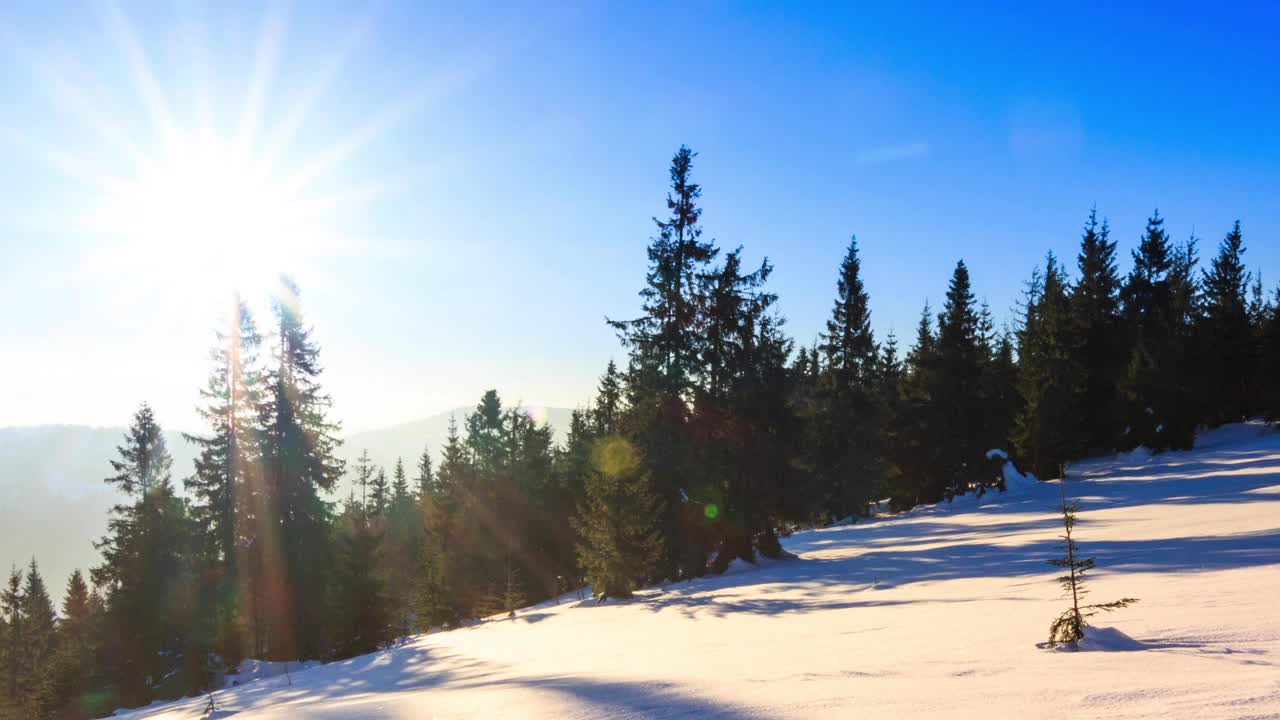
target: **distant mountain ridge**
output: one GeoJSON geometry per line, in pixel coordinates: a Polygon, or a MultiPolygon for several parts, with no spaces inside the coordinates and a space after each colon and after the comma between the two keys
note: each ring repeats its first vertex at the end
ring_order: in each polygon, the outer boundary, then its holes
{"type": "MultiPolygon", "coordinates": [[[[125,428],[60,425],[0,427],[0,571],[27,564],[33,556],[38,560],[47,583],[60,596],[68,575],[75,567],[86,571],[100,560],[92,543],[105,533],[108,509],[121,498],[102,480],[112,474],[109,461],[117,458],[116,448],[122,441],[125,428]]],[[[460,426],[472,407],[462,407],[421,419],[346,436],[338,455],[350,461],[366,450],[375,463],[391,471],[397,458],[402,458],[411,477],[416,476],[416,464],[425,446],[437,461],[447,435],[449,417],[456,416],[460,426]]],[[[174,460],[172,472],[176,486],[193,473],[197,449],[177,431],[168,431],[164,436],[174,460]]],[[[527,406],[526,410],[536,419],[550,424],[559,442],[568,426],[571,409],[527,406]]],[[[345,484],[335,495],[346,496],[345,484]]]]}

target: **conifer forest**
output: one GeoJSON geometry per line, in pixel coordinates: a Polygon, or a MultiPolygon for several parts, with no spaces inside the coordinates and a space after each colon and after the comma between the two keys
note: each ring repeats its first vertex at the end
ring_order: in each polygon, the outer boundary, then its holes
{"type": "Polygon", "coordinates": [[[668,185],[651,188],[655,219],[646,257],[632,268],[640,312],[606,319],[626,353],[599,369],[596,395],[577,409],[562,439],[494,390],[479,396],[471,413],[455,418],[446,443],[382,468],[363,454],[353,463],[338,458],[342,425],[325,387],[323,329],[308,323],[305,289],[283,276],[269,315],[256,317],[239,298],[229,299],[224,317],[209,317],[208,377],[192,379],[204,428],[185,437],[200,453],[191,476],[175,473],[157,413],[140,397],[116,454],[100,473],[117,498],[105,535],[96,542],[101,562],[62,579],[42,576],[38,557],[11,571],[0,593],[0,718],[96,718],[117,708],[206,693],[223,673],[243,660],[330,661],[365,654],[431,628],[455,628],[574,593],[601,601],[629,598],[643,587],[718,575],[735,562],[783,556],[782,540],[796,532],[1003,490],[1001,449],[1022,472],[1051,480],[1070,461],[1145,447],[1154,452],[1190,449],[1197,431],[1252,418],[1280,419],[1280,288],[1267,287],[1246,256],[1247,223],[1226,217],[1204,237],[1172,238],[1154,209],[1131,258],[1120,258],[1104,208],[1081,208],[1078,253],[1069,259],[1050,255],[1028,276],[1012,322],[996,322],[958,249],[951,277],[935,278],[943,302],[922,307],[913,337],[874,335],[857,238],[816,282],[832,288],[826,328],[813,343],[791,337],[770,282],[773,264],[753,261],[732,238],[711,239],[717,218],[703,215],[696,152],[681,146],[670,160],[668,185]]]}

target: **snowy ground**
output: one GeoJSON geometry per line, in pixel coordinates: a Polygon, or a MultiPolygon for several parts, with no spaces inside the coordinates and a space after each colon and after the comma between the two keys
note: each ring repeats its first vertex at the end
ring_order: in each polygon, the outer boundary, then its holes
{"type": "MultiPolygon", "coordinates": [[[[1071,469],[1067,492],[1083,502],[1078,538],[1084,554],[1098,557],[1091,598],[1139,597],[1139,605],[1098,619],[1104,627],[1078,652],[1039,650],[1052,618],[1065,607],[1046,560],[1056,554],[1056,485],[1045,484],[860,524],[797,534],[785,544],[798,558],[713,578],[650,590],[630,603],[546,605],[467,629],[419,637],[391,650],[316,668],[247,684],[219,693],[220,717],[253,720],[273,718],[676,717],[761,718],[951,716],[1016,717],[1280,718],[1280,435],[1250,424],[1225,428],[1204,437],[1196,451],[1146,457],[1142,453],[1079,464],[1071,469]]],[[[199,718],[205,699],[151,707],[130,718],[199,718]]]]}

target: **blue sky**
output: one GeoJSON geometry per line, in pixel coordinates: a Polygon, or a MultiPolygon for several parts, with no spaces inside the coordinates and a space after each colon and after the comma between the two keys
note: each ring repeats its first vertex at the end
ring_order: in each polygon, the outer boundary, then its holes
{"type": "MultiPolygon", "coordinates": [[[[165,131],[205,127],[213,138],[246,137],[250,160],[276,143],[279,175],[306,178],[304,198],[332,204],[318,223],[325,239],[230,244],[262,269],[295,272],[320,344],[337,415],[357,431],[472,403],[488,386],[528,403],[570,406],[587,400],[606,360],[622,355],[603,319],[636,313],[652,216],[663,211],[667,161],[682,142],[697,150],[708,235],[775,263],[774,285],[794,336],[812,342],[831,304],[837,266],[851,233],[859,235],[876,331],[909,338],[923,301],[939,302],[956,258],[966,259],[978,294],[1007,319],[1025,280],[1049,249],[1072,264],[1081,226],[1091,205],[1110,220],[1124,267],[1150,210],[1159,206],[1175,239],[1201,235],[1205,257],[1237,217],[1245,227],[1249,261],[1273,287],[1280,278],[1280,78],[1280,12],[1274,4],[1171,5],[1147,8],[1076,4],[1045,10],[1021,3],[983,11],[944,4],[857,7],[853,4],[467,4],[465,11],[416,3],[17,3],[0,8],[0,168],[0,306],[5,308],[0,425],[54,422],[122,424],[137,401],[149,399],[167,424],[189,428],[223,294],[208,250],[191,247],[219,211],[176,196],[182,221],[144,204],[107,231],[97,226],[106,184],[133,179],[151,158],[166,157],[165,131]],[[138,243],[131,226],[165,229],[162,239],[138,243]]],[[[247,287],[252,303],[262,306],[265,290],[247,287]]]]}

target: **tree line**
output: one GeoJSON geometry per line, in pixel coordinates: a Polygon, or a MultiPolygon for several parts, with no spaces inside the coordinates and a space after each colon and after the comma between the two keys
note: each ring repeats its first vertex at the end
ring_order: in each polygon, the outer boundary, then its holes
{"type": "Polygon", "coordinates": [[[159,424],[147,404],[137,409],[106,480],[120,492],[89,578],[73,573],[58,611],[35,562],[12,571],[0,599],[0,717],[71,718],[201,692],[242,659],[333,659],[366,653],[410,632],[462,625],[588,586],[597,598],[627,598],[643,585],[722,572],[734,561],[781,556],[781,538],[797,528],[866,517],[883,499],[898,510],[1000,488],[1002,475],[986,451],[1006,447],[1025,469],[1048,478],[1068,459],[1146,446],[1156,451],[1191,447],[1196,428],[1255,417],[1280,418],[1280,289],[1270,296],[1245,264],[1243,232],[1237,221],[1201,268],[1196,237],[1176,244],[1154,213],[1123,276],[1108,224],[1090,212],[1072,274],[1052,253],[1031,275],[1012,324],[999,327],[987,304],[978,302],[964,261],[957,262],[938,311],[926,303],[910,346],[874,334],[857,241],[851,240],[838,270],[831,316],[816,341],[799,345],[789,337],[770,288],[771,263],[747,267],[742,253],[704,237],[692,151],[682,146],[672,159],[665,215],[655,220],[638,317],[608,320],[627,352],[624,365],[607,364],[593,400],[573,413],[564,441],[490,390],[449,434],[444,447],[386,471],[362,455],[349,467],[335,455],[341,433],[321,384],[320,355],[294,282],[283,278],[264,333],[238,298],[211,349],[211,373],[200,393],[205,432],[187,436],[200,450],[192,476],[175,480],[159,424]],[[354,481],[346,499],[332,496],[347,473],[354,481]]]}

